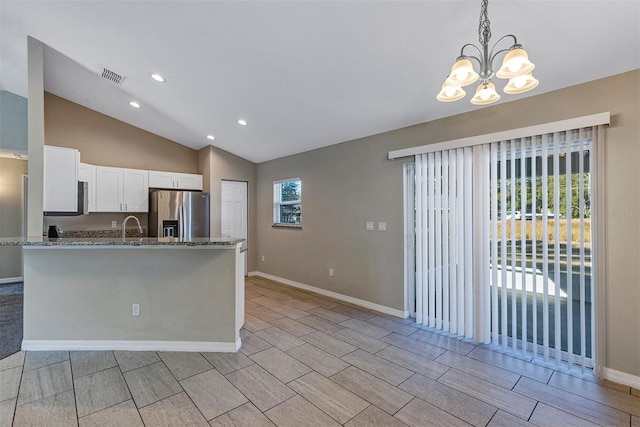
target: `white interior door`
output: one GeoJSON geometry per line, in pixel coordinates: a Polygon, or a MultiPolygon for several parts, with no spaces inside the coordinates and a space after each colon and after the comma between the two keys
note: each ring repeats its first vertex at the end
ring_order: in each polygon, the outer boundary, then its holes
{"type": "MultiPolygon", "coordinates": [[[[243,246],[246,247],[246,241],[248,233],[247,228],[247,206],[248,202],[247,197],[247,182],[239,181],[229,181],[223,180],[221,184],[221,234],[237,238],[241,238],[245,239],[243,246]]],[[[245,276],[247,273],[247,263],[245,258],[245,276]]]]}

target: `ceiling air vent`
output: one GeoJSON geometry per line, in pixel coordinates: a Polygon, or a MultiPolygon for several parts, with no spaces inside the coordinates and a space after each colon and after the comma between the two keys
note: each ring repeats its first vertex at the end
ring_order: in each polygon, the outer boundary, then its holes
{"type": "Polygon", "coordinates": [[[119,86],[121,85],[124,79],[124,77],[106,68],[102,68],[101,77],[119,86]]]}

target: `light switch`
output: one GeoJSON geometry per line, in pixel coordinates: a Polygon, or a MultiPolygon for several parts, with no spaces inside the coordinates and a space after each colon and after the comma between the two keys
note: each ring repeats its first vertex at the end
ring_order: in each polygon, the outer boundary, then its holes
{"type": "Polygon", "coordinates": [[[378,231],[386,231],[386,222],[378,222],[378,231]]]}
{"type": "Polygon", "coordinates": [[[374,229],[374,222],[370,221],[366,222],[366,230],[369,231],[373,231],[374,229]]]}

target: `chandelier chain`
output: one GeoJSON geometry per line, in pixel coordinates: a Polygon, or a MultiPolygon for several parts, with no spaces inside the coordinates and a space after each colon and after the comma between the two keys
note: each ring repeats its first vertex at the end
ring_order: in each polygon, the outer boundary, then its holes
{"type": "Polygon", "coordinates": [[[481,11],[478,30],[479,40],[482,46],[488,45],[491,35],[490,22],[488,16],[488,0],[482,0],[481,11]]]}

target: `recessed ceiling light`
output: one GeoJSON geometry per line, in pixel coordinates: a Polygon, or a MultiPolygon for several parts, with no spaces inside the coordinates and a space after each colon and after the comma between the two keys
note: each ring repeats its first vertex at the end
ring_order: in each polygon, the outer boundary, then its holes
{"type": "Polygon", "coordinates": [[[129,104],[130,106],[134,108],[138,109],[142,106],[137,102],[135,101],[130,101],[129,104]]]}
{"type": "Polygon", "coordinates": [[[162,76],[161,75],[156,73],[152,73],[151,76],[152,79],[158,82],[164,83],[165,81],[166,83],[166,79],[162,76]]]}
{"type": "Polygon", "coordinates": [[[215,136],[210,134],[205,137],[210,140],[215,140],[215,136]]]}
{"type": "Polygon", "coordinates": [[[236,122],[239,124],[243,126],[247,126],[248,125],[247,121],[243,119],[240,119],[236,122]]]}

